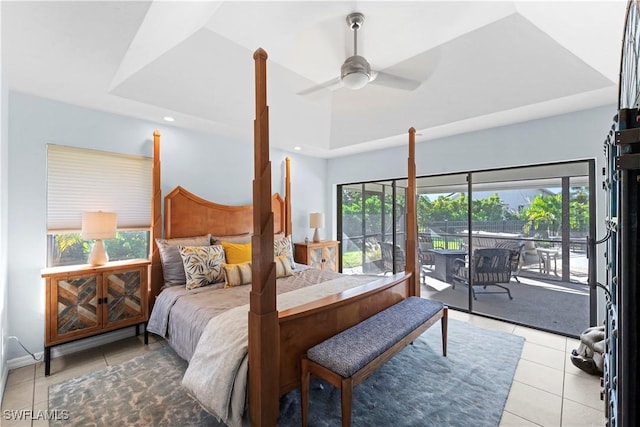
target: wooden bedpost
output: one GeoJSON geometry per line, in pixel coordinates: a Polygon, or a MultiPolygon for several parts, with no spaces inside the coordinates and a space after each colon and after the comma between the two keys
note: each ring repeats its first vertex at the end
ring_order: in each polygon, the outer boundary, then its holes
{"type": "Polygon", "coordinates": [[[249,410],[250,420],[253,426],[275,426],[279,415],[279,326],[276,302],[274,250],[274,223],[271,199],[271,164],[269,158],[269,131],[268,108],[266,101],[266,67],[267,53],[259,48],[253,55],[255,63],[256,117],[254,124],[254,171],[253,194],[253,218],[254,228],[252,240],[252,284],[250,299],[248,340],[249,384],[249,410]]]}
{"type": "Polygon", "coordinates": [[[292,223],[291,200],[291,158],[287,156],[285,160],[286,164],[285,183],[285,236],[288,236],[292,234],[292,223]]]}
{"type": "Polygon", "coordinates": [[[150,313],[162,285],[162,273],[159,252],[155,239],[162,237],[162,225],[161,206],[162,200],[160,178],[161,180],[160,142],[160,132],[156,129],[153,134],[153,156],[152,177],[151,226],[150,241],[152,267],[151,268],[149,284],[149,297],[148,304],[150,313]]]}
{"type": "Polygon", "coordinates": [[[409,131],[408,168],[408,176],[407,199],[406,204],[407,208],[406,219],[407,229],[406,252],[406,260],[405,271],[413,273],[410,282],[411,294],[415,296],[420,296],[420,281],[419,277],[420,271],[417,254],[417,220],[416,197],[416,176],[415,153],[415,135],[416,131],[412,126],[409,131]]]}

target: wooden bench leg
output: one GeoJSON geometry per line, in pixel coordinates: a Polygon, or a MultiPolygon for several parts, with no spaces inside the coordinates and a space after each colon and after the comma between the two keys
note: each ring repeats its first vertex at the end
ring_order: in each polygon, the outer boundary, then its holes
{"type": "Polygon", "coordinates": [[[341,403],[342,425],[344,427],[351,427],[352,403],[352,396],[353,388],[352,377],[348,378],[343,378],[341,388],[341,403]]]}
{"type": "Polygon", "coordinates": [[[443,316],[441,319],[441,328],[442,342],[443,356],[445,356],[446,358],[447,352],[447,342],[448,320],[448,308],[444,306],[443,311],[443,316]]]}
{"type": "Polygon", "coordinates": [[[301,361],[301,406],[302,426],[306,427],[308,422],[308,414],[309,388],[310,374],[308,366],[308,360],[304,356],[301,361]]]}

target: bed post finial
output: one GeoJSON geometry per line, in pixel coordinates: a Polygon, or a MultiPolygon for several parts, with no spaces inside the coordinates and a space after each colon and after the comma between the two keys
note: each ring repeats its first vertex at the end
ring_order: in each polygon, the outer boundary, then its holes
{"type": "Polygon", "coordinates": [[[416,190],[416,176],[415,153],[415,128],[411,127],[408,132],[409,134],[408,160],[408,177],[406,222],[407,226],[406,255],[405,271],[413,274],[410,280],[411,294],[415,296],[420,296],[420,282],[419,277],[420,271],[417,254],[417,235],[418,231],[417,227],[416,190]]]}
{"type": "Polygon", "coordinates": [[[253,57],[255,61],[256,60],[261,59],[266,61],[268,59],[268,55],[266,51],[264,49],[260,48],[258,48],[254,53],[253,57]]]}

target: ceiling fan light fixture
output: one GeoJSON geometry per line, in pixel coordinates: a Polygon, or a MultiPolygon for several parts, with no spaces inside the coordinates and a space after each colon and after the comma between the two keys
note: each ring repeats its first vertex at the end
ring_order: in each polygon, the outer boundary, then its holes
{"type": "Polygon", "coordinates": [[[362,88],[370,81],[371,71],[370,65],[364,57],[357,55],[355,55],[348,58],[343,64],[341,68],[341,79],[344,86],[350,89],[356,90],[362,88]]]}
{"type": "Polygon", "coordinates": [[[347,74],[342,77],[342,81],[344,86],[350,89],[355,90],[362,88],[369,82],[369,76],[363,72],[359,71],[347,74]]]}

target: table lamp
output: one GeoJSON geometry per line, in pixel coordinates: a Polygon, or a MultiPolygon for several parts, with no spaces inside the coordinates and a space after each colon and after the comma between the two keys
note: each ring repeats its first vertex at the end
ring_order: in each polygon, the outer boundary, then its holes
{"type": "Polygon", "coordinates": [[[309,218],[309,228],[316,228],[313,236],[313,242],[320,242],[319,234],[317,229],[324,227],[324,214],[315,212],[316,213],[310,213],[309,218]]]}
{"type": "Polygon", "coordinates": [[[97,211],[99,212],[83,212],[82,217],[82,240],[96,240],[89,256],[88,263],[94,265],[105,265],[108,261],[108,256],[105,250],[102,240],[115,238],[116,234],[116,213],[97,211]]]}

